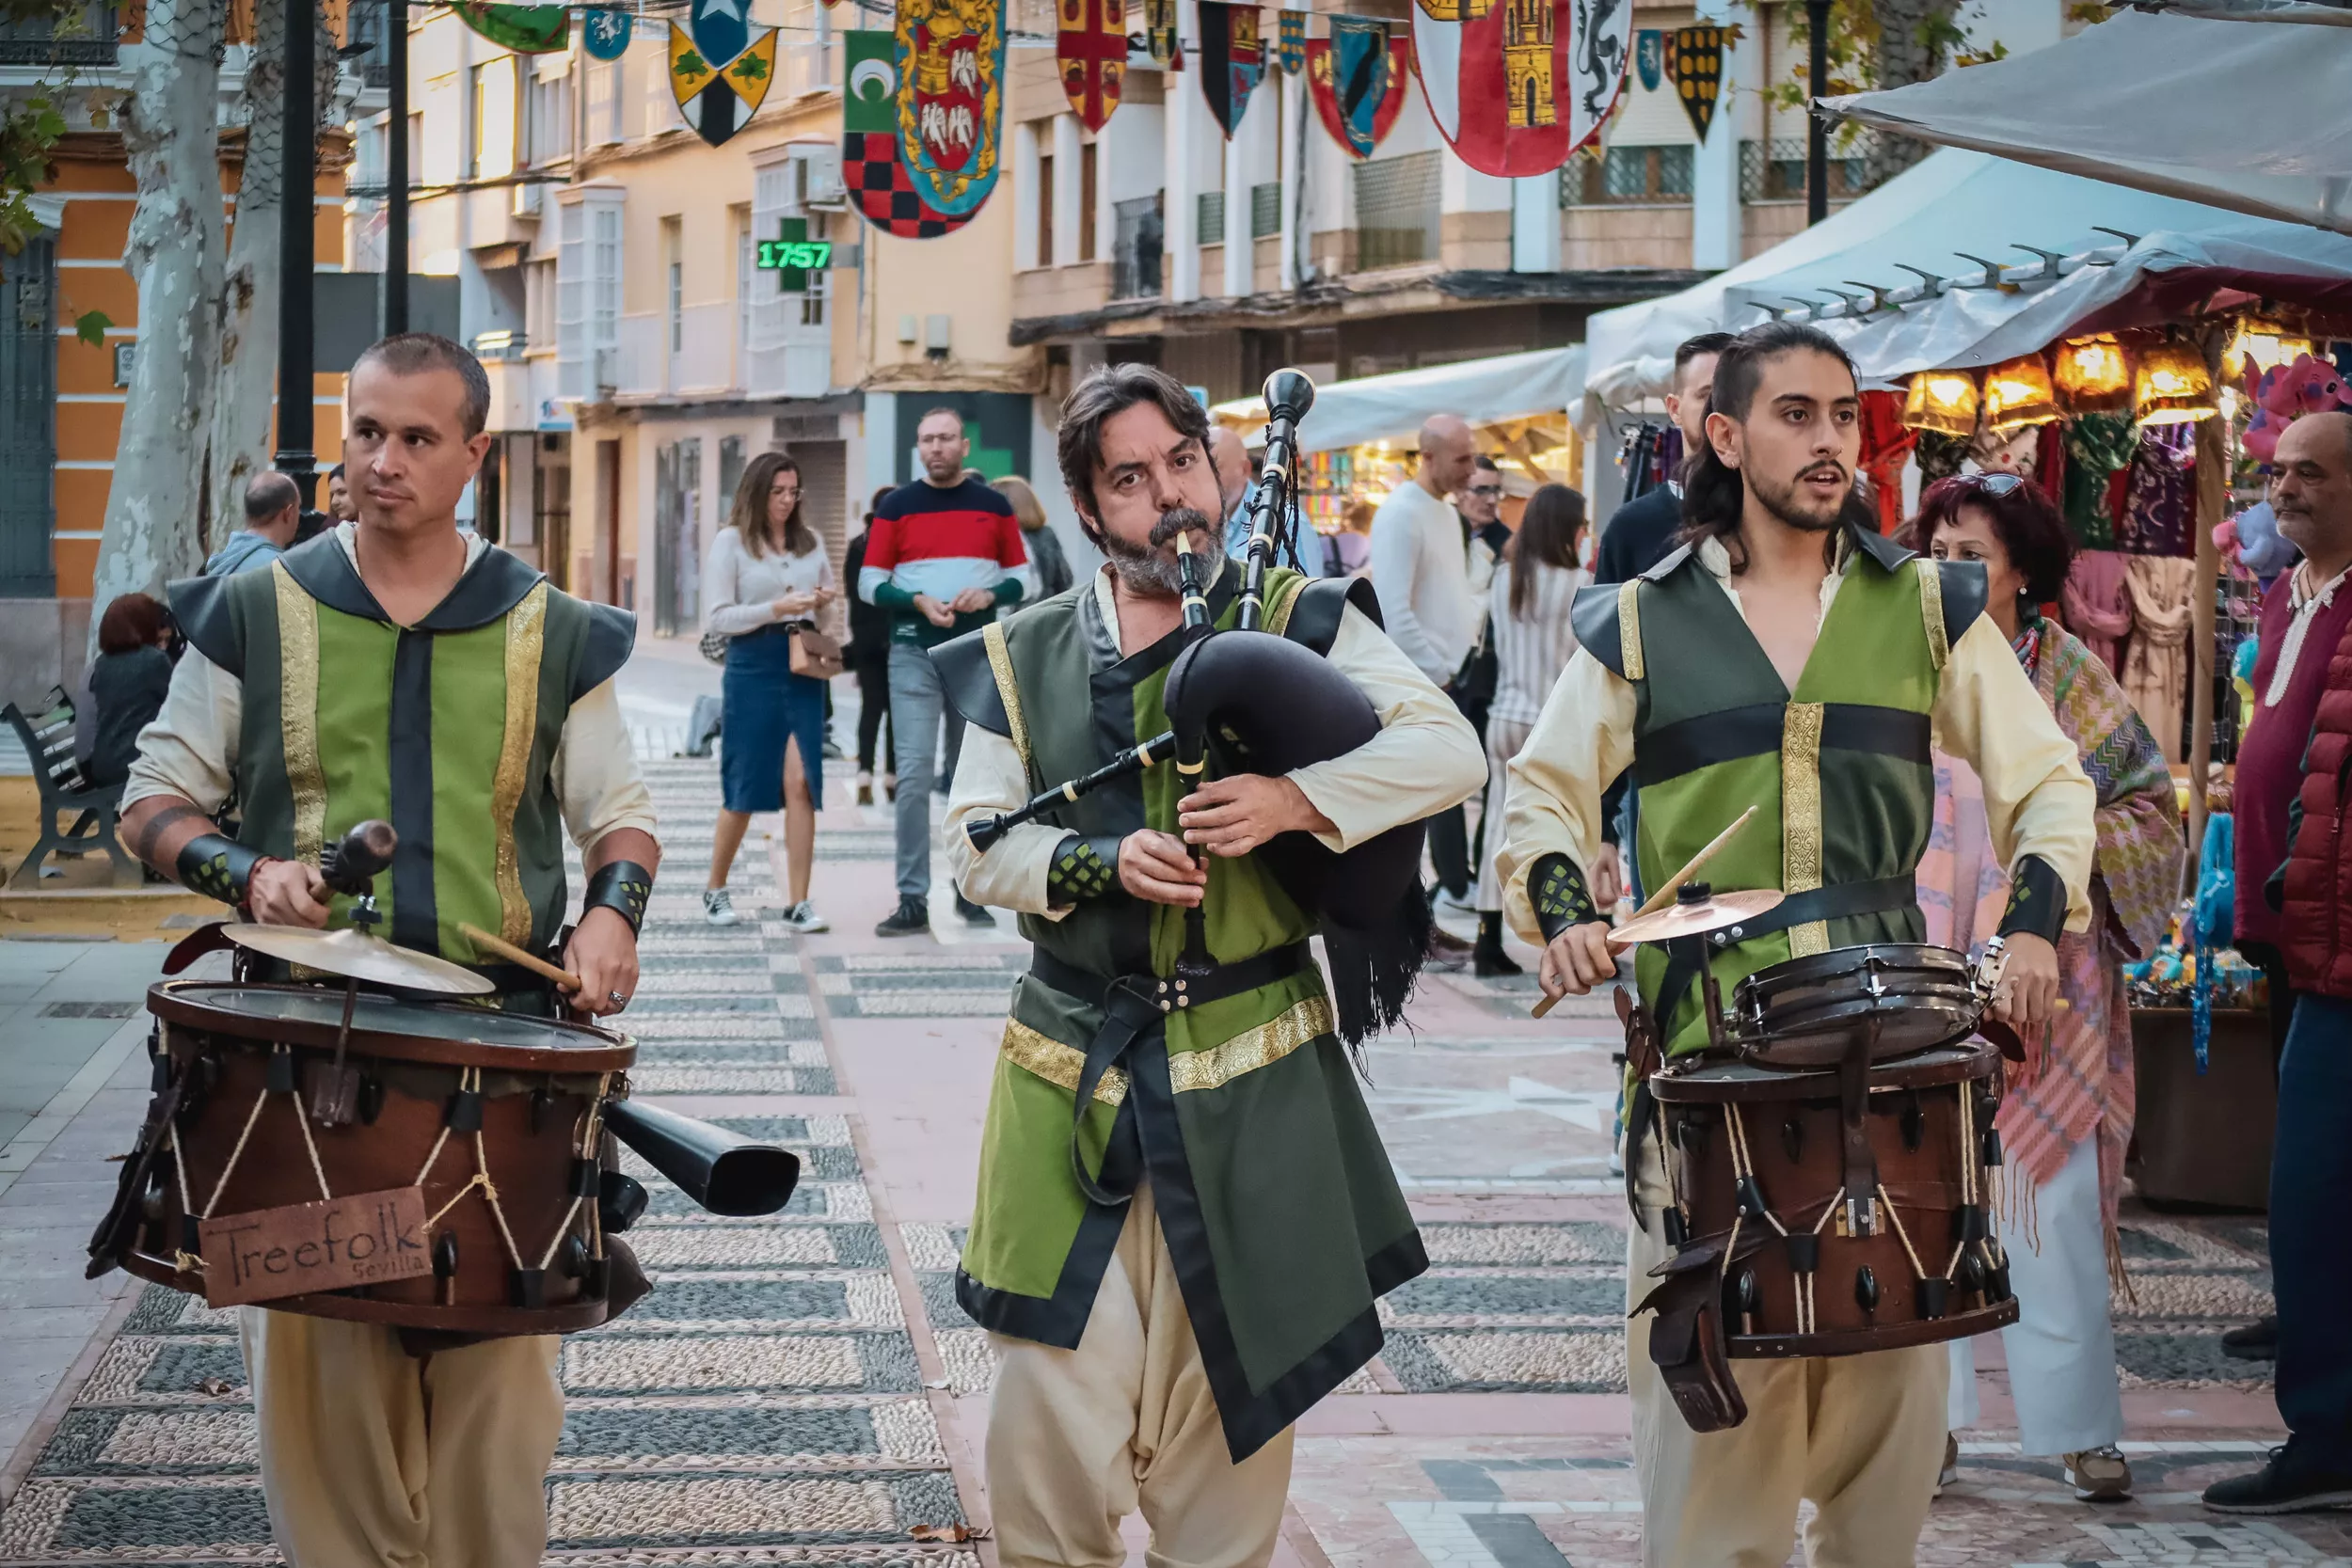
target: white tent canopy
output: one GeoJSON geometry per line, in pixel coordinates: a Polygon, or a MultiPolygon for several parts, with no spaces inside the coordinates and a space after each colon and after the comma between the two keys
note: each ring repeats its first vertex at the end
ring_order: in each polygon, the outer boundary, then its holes
{"type": "Polygon", "coordinates": [[[1820,325],[1846,342],[1865,378],[1883,381],[1931,366],[1985,364],[2039,349],[2091,315],[2130,299],[2160,273],[2288,279],[2352,280],[2352,239],[1961,150],[1945,150],[1790,241],[1680,294],[1597,314],[1588,324],[1589,389],[1601,404],[1624,407],[1665,390],[1674,348],[1696,331],[1742,329],[1798,306],[1821,306],[1820,325]]]}
{"type": "MultiPolygon", "coordinates": [[[[1319,388],[1311,412],[1302,423],[1300,450],[1309,452],[1337,450],[1380,440],[1410,441],[1433,413],[1455,413],[1474,425],[1566,412],[1581,398],[1586,349],[1580,344],[1339,382],[1319,388]]],[[[1263,401],[1254,397],[1216,404],[1212,416],[1255,439],[1266,418],[1263,401]]]]}
{"type": "Polygon", "coordinates": [[[2254,215],[2352,232],[2352,120],[2343,111],[2352,89],[2352,15],[2317,6],[2228,7],[2206,4],[2168,14],[2125,12],[2053,46],[1891,90],[1820,100],[1823,112],[1948,147],[1971,149],[2254,215]]]}

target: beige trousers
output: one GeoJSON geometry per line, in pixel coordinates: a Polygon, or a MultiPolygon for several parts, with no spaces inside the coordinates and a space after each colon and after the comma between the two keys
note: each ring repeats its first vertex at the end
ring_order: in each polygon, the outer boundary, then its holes
{"type": "Polygon", "coordinates": [[[1263,1568],[1273,1554],[1289,1482],[1294,1433],[1287,1429],[1238,1465],[1232,1463],[1150,1193],[1138,1188],[1075,1352],[993,1336],[1000,1358],[986,1443],[987,1481],[1001,1568],[1120,1568],[1127,1559],[1119,1523],[1139,1508],[1152,1528],[1149,1568],[1263,1568]]]}
{"type": "MultiPolygon", "coordinates": [[[[1702,1435],[1690,1431],[1647,1354],[1651,1315],[1629,1323],[1628,1351],[1636,1464],[1645,1514],[1645,1562],[1648,1568],[1782,1568],[1790,1554],[1800,1499],[1811,1499],[1818,1509],[1805,1532],[1806,1561],[1816,1568],[1899,1568],[1913,1563],[1942,1460],[1949,1359],[1944,1344],[1833,1358],[1731,1362],[1750,1415],[1740,1427],[1702,1435]]],[[[1668,1199],[1655,1142],[1645,1139],[1640,1198],[1647,1226],[1629,1230],[1629,1307],[1655,1285],[1647,1272],[1670,1254],[1659,1214],[1668,1199]]]]}
{"type": "Polygon", "coordinates": [[[248,1307],[242,1314],[243,1348],[258,1415],[261,1470],[274,1539],[294,1568],[537,1568],[548,1542],[545,1477],[563,1429],[557,1337],[507,1338],[421,1357],[405,1355],[392,1328],[248,1307]]]}

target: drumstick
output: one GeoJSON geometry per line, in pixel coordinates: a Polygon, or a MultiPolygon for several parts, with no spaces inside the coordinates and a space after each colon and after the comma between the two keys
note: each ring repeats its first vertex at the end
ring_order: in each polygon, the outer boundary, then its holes
{"type": "Polygon", "coordinates": [[[583,988],[579,976],[549,962],[522,948],[469,924],[459,922],[458,927],[461,933],[476,945],[524,968],[567,990],[577,992],[583,988]]]}
{"type": "MultiPolygon", "coordinates": [[[[1656,911],[1674,900],[1681,888],[1753,818],[1758,808],[1753,804],[1692,857],[1675,877],[1658,890],[1637,910],[1633,918],[1638,918],[1656,911]]],[[[1543,1019],[1559,999],[1546,997],[1532,1009],[1532,1018],[1543,1019]]]]}

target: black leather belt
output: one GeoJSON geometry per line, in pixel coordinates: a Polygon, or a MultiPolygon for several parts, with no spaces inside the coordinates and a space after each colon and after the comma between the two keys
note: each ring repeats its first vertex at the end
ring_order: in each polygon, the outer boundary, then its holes
{"type": "Polygon", "coordinates": [[[1124,1063],[1138,1043],[1164,1036],[1165,1016],[1178,1009],[1243,994],[1302,972],[1312,965],[1311,949],[1303,942],[1232,963],[1222,963],[1203,976],[1164,977],[1129,975],[1107,977],[1065,961],[1040,946],[1034,948],[1030,973],[1045,985],[1102,1009],[1104,1018],[1088,1045],[1074,1093],[1070,1155],[1073,1178],[1089,1201],[1115,1208],[1129,1202],[1141,1158],[1113,1159],[1122,1144],[1137,1138],[1133,1090],[1119,1105],[1104,1164],[1105,1174],[1116,1168],[1131,1174],[1118,1188],[1106,1187],[1086,1170],[1079,1133],[1089,1106],[1106,1071],[1124,1063]]]}
{"type": "Polygon", "coordinates": [[[1203,1005],[1254,990],[1311,969],[1313,962],[1309,943],[1302,942],[1233,962],[1219,962],[1207,976],[1107,977],[1066,961],[1041,946],[1034,949],[1030,973],[1049,987],[1097,1007],[1105,1006],[1114,988],[1124,982],[1140,988],[1165,1012],[1203,1005]]]}

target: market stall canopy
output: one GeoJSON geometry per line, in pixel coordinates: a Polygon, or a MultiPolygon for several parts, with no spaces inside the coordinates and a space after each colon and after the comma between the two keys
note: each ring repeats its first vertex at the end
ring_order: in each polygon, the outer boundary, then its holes
{"type": "Polygon", "coordinates": [[[2341,109],[2352,97],[2352,12],[2319,5],[2236,5],[2202,0],[2153,14],[2122,13],[2052,46],[1895,89],[1820,100],[1821,112],[1947,147],[1971,149],[2255,215],[2352,232],[2352,120],[2341,109]]]}
{"type": "Polygon", "coordinates": [[[1741,329],[1798,309],[1846,342],[1866,379],[1884,381],[1928,367],[1987,364],[2042,348],[2064,333],[2129,325],[2184,308],[2197,291],[2229,286],[2334,305],[2352,293],[2352,239],[2301,224],[2273,221],[1971,151],[1947,148],[1799,236],[1695,287],[1667,297],[1597,314],[1588,322],[1588,390],[1600,404],[1624,408],[1666,391],[1675,346],[1698,331],[1741,329]]]}
{"type": "MultiPolygon", "coordinates": [[[[1443,411],[1456,414],[1474,426],[1543,416],[1562,416],[1582,399],[1586,348],[1580,344],[1333,383],[1318,388],[1312,409],[1302,423],[1300,448],[1305,452],[1334,451],[1383,440],[1410,442],[1429,417],[1443,411]]],[[[1211,411],[1216,420],[1255,441],[1263,428],[1267,413],[1263,399],[1254,397],[1216,404],[1211,411]]]]}

